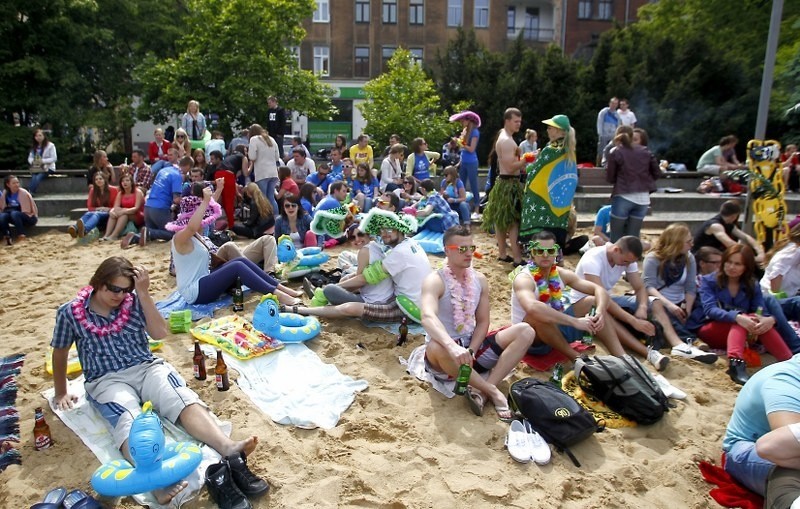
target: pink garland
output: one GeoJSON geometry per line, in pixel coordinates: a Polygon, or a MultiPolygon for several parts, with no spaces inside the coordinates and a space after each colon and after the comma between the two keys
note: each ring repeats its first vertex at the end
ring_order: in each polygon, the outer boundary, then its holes
{"type": "Polygon", "coordinates": [[[87,319],[85,306],[87,301],[90,297],[93,289],[91,286],[86,286],[79,291],[76,298],[72,303],[72,311],[75,318],[82,327],[92,333],[100,336],[104,336],[121,331],[130,318],[130,312],[133,302],[133,294],[127,294],[121,306],[119,316],[110,324],[99,327],[87,319]]]}
{"type": "Polygon", "coordinates": [[[451,304],[453,310],[455,327],[457,332],[470,331],[474,330],[476,323],[475,313],[477,306],[477,302],[473,287],[475,273],[473,268],[469,267],[465,270],[465,276],[463,284],[457,279],[448,265],[445,265],[443,272],[445,282],[450,292],[451,304]]]}

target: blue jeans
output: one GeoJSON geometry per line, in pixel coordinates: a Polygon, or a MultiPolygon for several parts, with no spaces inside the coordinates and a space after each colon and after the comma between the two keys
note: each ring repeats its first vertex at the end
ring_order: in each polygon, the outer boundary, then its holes
{"type": "Polygon", "coordinates": [[[611,202],[611,227],[610,238],[613,243],[623,236],[631,235],[639,237],[642,224],[650,205],[639,205],[618,195],[612,197],[611,202]]]}
{"type": "Polygon", "coordinates": [[[464,202],[450,203],[451,209],[459,213],[461,223],[469,225],[471,221],[470,216],[470,210],[469,206],[465,200],[464,202]]]}
{"type": "Polygon", "coordinates": [[[267,178],[256,181],[256,183],[273,208],[273,213],[277,215],[280,211],[275,196],[275,190],[279,183],[279,179],[276,177],[272,178],[267,178]]]}
{"type": "Polygon", "coordinates": [[[174,234],[174,233],[165,229],[165,225],[172,220],[172,212],[168,209],[164,209],[145,206],[144,210],[145,224],[147,228],[149,239],[171,240],[174,234]]]}
{"type": "Polygon", "coordinates": [[[773,296],[765,294],[764,297],[765,306],[770,315],[774,317],[775,321],[775,328],[793,353],[800,353],[800,340],[793,328],[789,325],[788,320],[796,320],[800,319],[800,297],[792,297],[779,300],[773,296]]]}
{"type": "Polygon", "coordinates": [[[478,162],[471,163],[462,161],[459,170],[459,178],[465,183],[465,189],[468,183],[469,188],[473,195],[472,205],[474,210],[477,211],[480,203],[480,190],[478,186],[478,162]]]}
{"type": "Polygon", "coordinates": [[[763,496],[766,492],[767,479],[771,471],[775,465],[757,455],[755,442],[739,441],[734,444],[726,454],[725,471],[729,473],[733,478],[752,491],[763,496]]]}
{"type": "Polygon", "coordinates": [[[0,213],[0,235],[5,236],[10,236],[10,224],[13,224],[16,230],[16,235],[25,235],[25,227],[35,225],[39,219],[34,216],[29,216],[21,211],[13,210],[0,213]]]}
{"type": "Polygon", "coordinates": [[[107,221],[109,217],[109,212],[102,212],[90,211],[82,215],[81,220],[84,224],[84,228],[87,233],[96,227],[104,226],[107,221]]]}
{"type": "Polygon", "coordinates": [[[32,175],[31,179],[28,186],[28,190],[31,195],[35,195],[39,185],[43,181],[48,178],[52,171],[46,171],[48,172],[37,173],[32,175]]]}

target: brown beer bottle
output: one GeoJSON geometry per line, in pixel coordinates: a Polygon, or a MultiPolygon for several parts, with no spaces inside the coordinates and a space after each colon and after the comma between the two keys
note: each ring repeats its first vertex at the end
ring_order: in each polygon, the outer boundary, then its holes
{"type": "Polygon", "coordinates": [[[49,425],[45,422],[44,414],[42,408],[40,407],[35,409],[35,425],[33,430],[36,450],[41,450],[52,447],[53,442],[51,436],[49,425]]]}
{"type": "Polygon", "coordinates": [[[203,353],[201,350],[198,339],[194,343],[193,368],[193,374],[195,379],[200,380],[206,380],[207,376],[205,362],[205,358],[203,353]]]}
{"type": "Polygon", "coordinates": [[[408,322],[407,317],[403,316],[399,329],[399,333],[396,344],[398,346],[402,346],[407,341],[408,329],[408,322]]]}
{"type": "Polygon", "coordinates": [[[216,384],[218,391],[225,391],[229,390],[229,385],[228,370],[227,366],[224,361],[221,350],[217,348],[217,360],[215,368],[215,378],[216,384]]]}

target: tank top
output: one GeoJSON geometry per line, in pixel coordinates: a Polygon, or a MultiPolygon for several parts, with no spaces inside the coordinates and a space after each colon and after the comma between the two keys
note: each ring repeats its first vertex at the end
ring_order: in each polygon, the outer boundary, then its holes
{"type": "Polygon", "coordinates": [[[192,237],[193,250],[187,254],[181,254],[176,251],[174,244],[174,240],[170,242],[172,255],[176,269],[176,285],[179,293],[188,304],[193,304],[198,297],[199,289],[199,280],[210,273],[209,267],[211,259],[208,249],[196,238],[192,237]]]}
{"type": "Polygon", "coordinates": [[[727,236],[732,237],[732,232],[735,227],[735,223],[728,224],[722,219],[721,215],[718,214],[705,222],[695,235],[692,251],[694,253],[701,248],[707,246],[715,248],[721,251],[725,251],[725,246],[712,234],[710,235],[705,233],[708,228],[715,224],[721,224],[727,236]]]}
{"type": "MultiPolygon", "coordinates": [[[[454,320],[454,310],[451,301],[451,294],[443,274],[444,269],[440,269],[436,272],[442,280],[444,287],[444,291],[439,301],[438,317],[450,337],[454,339],[472,337],[474,330],[458,332],[454,320]]],[[[476,271],[472,281],[473,287],[473,291],[475,295],[480,295],[481,291],[481,285],[476,271]]],[[[430,340],[430,336],[426,333],[426,343],[430,340]]],[[[476,302],[476,308],[472,311],[472,315],[477,311],[477,303],[476,302]]]]}

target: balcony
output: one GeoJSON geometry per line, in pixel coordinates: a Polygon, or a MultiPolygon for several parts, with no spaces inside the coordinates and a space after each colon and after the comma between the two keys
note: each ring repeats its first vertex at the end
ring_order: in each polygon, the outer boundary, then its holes
{"type": "Polygon", "coordinates": [[[521,35],[524,41],[547,43],[553,42],[557,39],[555,16],[555,7],[553,2],[548,0],[514,0],[507,8],[507,38],[512,41],[521,35]]]}
{"type": "Polygon", "coordinates": [[[508,39],[516,39],[521,33],[524,40],[536,42],[555,42],[555,29],[551,28],[524,28],[516,29],[517,28],[507,30],[507,35],[508,39]]]}

